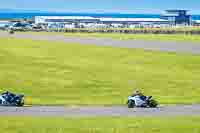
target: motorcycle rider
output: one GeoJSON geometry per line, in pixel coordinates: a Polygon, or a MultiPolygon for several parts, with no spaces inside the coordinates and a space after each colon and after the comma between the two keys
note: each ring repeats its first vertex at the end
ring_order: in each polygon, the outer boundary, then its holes
{"type": "Polygon", "coordinates": [[[145,106],[147,98],[148,97],[144,95],[140,90],[141,89],[136,89],[131,96],[136,98],[134,99],[136,100],[135,103],[136,101],[136,106],[145,106]]]}
{"type": "Polygon", "coordinates": [[[133,97],[136,96],[140,96],[141,99],[144,100],[146,99],[146,96],[139,90],[141,89],[136,89],[131,96],[133,97]]]}

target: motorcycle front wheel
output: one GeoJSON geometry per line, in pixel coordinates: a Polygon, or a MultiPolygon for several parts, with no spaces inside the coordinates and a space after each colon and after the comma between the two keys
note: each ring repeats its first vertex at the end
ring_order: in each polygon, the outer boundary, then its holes
{"type": "Polygon", "coordinates": [[[133,100],[129,100],[128,103],[128,108],[134,108],[135,106],[135,102],[133,100]]]}
{"type": "Polygon", "coordinates": [[[149,101],[149,107],[152,108],[156,108],[158,106],[158,102],[156,100],[152,99],[149,101]]]}
{"type": "Polygon", "coordinates": [[[24,106],[24,98],[23,98],[19,101],[21,102],[17,102],[16,105],[17,106],[19,107],[24,106]]]}

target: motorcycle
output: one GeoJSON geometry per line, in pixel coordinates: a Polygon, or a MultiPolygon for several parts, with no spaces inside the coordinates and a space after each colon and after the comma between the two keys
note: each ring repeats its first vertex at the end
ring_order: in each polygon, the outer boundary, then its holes
{"type": "Polygon", "coordinates": [[[127,104],[129,109],[130,108],[138,107],[145,108],[149,108],[147,107],[152,108],[156,108],[158,106],[158,102],[151,97],[153,96],[129,96],[128,99],[127,104]]]}
{"type": "Polygon", "coordinates": [[[9,92],[5,92],[7,93],[2,93],[0,96],[0,105],[5,106],[23,106],[24,104],[24,95],[20,95],[11,93],[9,92]]]}
{"type": "Polygon", "coordinates": [[[14,30],[9,30],[9,34],[14,34],[15,33],[14,30]]]}

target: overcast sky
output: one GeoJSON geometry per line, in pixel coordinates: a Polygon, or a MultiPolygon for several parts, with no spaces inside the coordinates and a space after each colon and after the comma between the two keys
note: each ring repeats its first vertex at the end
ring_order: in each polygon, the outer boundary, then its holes
{"type": "Polygon", "coordinates": [[[131,13],[157,13],[162,11],[166,9],[186,9],[191,10],[191,13],[200,13],[200,0],[1,0],[0,5],[0,9],[7,9],[5,8],[13,9],[17,9],[38,10],[52,11],[73,12],[112,12],[131,13]]]}

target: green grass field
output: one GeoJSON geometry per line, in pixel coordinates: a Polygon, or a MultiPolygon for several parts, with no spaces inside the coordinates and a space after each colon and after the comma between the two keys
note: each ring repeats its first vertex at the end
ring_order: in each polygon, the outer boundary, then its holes
{"type": "Polygon", "coordinates": [[[200,133],[200,128],[199,124],[200,118],[198,117],[181,117],[157,118],[121,118],[116,117],[110,118],[86,118],[88,119],[82,118],[49,118],[45,117],[41,118],[35,117],[36,118],[26,117],[13,117],[15,118],[7,117],[2,117],[0,126],[1,132],[6,133],[131,133],[135,132],[144,133],[200,133]]]}
{"type": "Polygon", "coordinates": [[[152,95],[163,104],[183,104],[200,103],[200,81],[199,83],[200,75],[200,58],[196,55],[186,55],[181,54],[156,52],[132,49],[105,47],[100,47],[87,45],[71,44],[67,44],[59,42],[35,41],[22,39],[0,38],[0,86],[2,92],[5,88],[10,88],[9,90],[19,93],[22,93],[29,97],[28,103],[37,104],[45,104],[88,105],[92,105],[96,104],[101,105],[111,105],[125,104],[127,97],[133,90],[133,88],[141,88],[148,95],[152,95]]]}
{"type": "Polygon", "coordinates": [[[168,41],[179,41],[196,42],[200,42],[200,35],[195,35],[177,34],[144,34],[134,34],[112,33],[68,33],[50,32],[31,32],[29,33],[36,34],[62,34],[66,36],[75,37],[91,37],[108,38],[124,40],[151,40],[168,41]]]}

